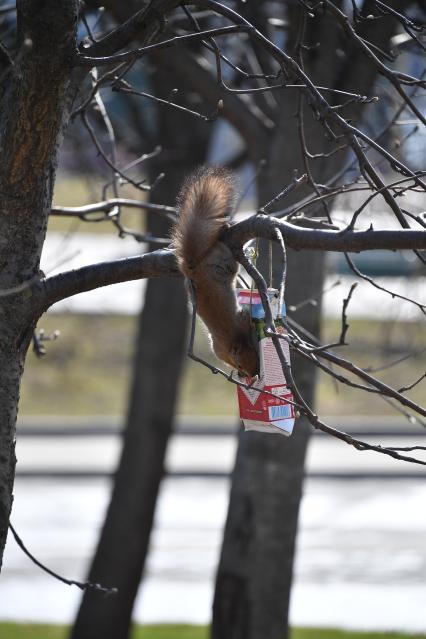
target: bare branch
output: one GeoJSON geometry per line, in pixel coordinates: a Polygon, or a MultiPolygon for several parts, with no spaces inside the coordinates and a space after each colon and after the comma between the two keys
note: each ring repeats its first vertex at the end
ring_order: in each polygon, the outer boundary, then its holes
{"type": "MultiPolygon", "coordinates": [[[[265,334],[270,336],[273,341],[278,356],[280,360],[287,383],[293,394],[297,403],[301,406],[300,410],[304,413],[313,427],[329,434],[360,450],[369,450],[381,453],[399,460],[426,466],[426,461],[402,455],[395,450],[378,445],[374,445],[352,437],[327,425],[319,419],[304,400],[293,378],[290,366],[279,344],[280,339],[287,341],[294,346],[294,342],[286,335],[276,333],[268,297],[266,293],[266,283],[259,272],[247,259],[244,254],[240,254],[239,259],[249,274],[253,277],[261,297],[265,313],[265,334]]],[[[408,405],[421,415],[426,415],[426,411],[412,402],[408,404],[403,401],[405,398],[379,381],[368,376],[370,382],[387,395],[389,394],[403,404],[408,405]]],[[[351,371],[354,372],[355,366],[348,362],[351,371]]],[[[335,358],[341,362],[345,360],[335,358]]],[[[296,345],[300,348],[300,342],[296,345]]],[[[321,357],[326,353],[320,353],[321,357]]]]}
{"type": "Polygon", "coordinates": [[[426,304],[422,304],[419,302],[390,290],[385,287],[380,285],[372,278],[368,276],[361,272],[355,264],[351,257],[345,251],[344,255],[348,265],[355,275],[360,278],[367,282],[376,288],[388,294],[393,298],[397,298],[408,302],[414,305],[426,316],[426,304]]]}
{"type": "Polygon", "coordinates": [[[143,42],[149,42],[159,34],[164,28],[164,16],[180,4],[180,0],[150,0],[142,8],[111,32],[101,39],[89,47],[81,48],[91,56],[106,56],[124,48],[138,38],[143,42]]]}
{"type": "Polygon", "coordinates": [[[182,277],[177,265],[173,251],[160,249],[145,255],[99,263],[59,274],[43,280],[33,286],[35,301],[35,313],[40,315],[52,305],[62,299],[97,288],[122,282],[142,279],[150,277],[182,277]]]}
{"type": "Polygon", "coordinates": [[[166,40],[129,51],[130,52],[121,53],[104,57],[92,57],[77,53],[74,64],[77,66],[84,66],[90,68],[131,61],[141,58],[152,52],[167,49],[175,46],[179,44],[194,41],[201,41],[208,38],[228,35],[234,33],[246,33],[255,29],[251,25],[241,24],[236,25],[210,29],[204,31],[176,36],[166,40]]]}
{"type": "Polygon", "coordinates": [[[352,297],[353,293],[357,286],[357,282],[351,285],[351,287],[348,296],[343,301],[342,307],[341,326],[341,333],[338,342],[328,344],[312,348],[312,352],[316,353],[323,350],[327,350],[331,348],[347,345],[345,341],[346,335],[349,328],[349,324],[347,322],[347,308],[352,297]]]}
{"type": "Polygon", "coordinates": [[[399,393],[403,393],[412,389],[419,384],[422,380],[426,378],[426,372],[424,372],[420,377],[410,384],[402,387],[398,390],[399,393]]]}
{"type": "Polygon", "coordinates": [[[183,106],[170,101],[171,100],[165,100],[145,92],[132,89],[128,83],[122,84],[114,83],[113,90],[119,93],[139,96],[153,101],[160,105],[166,106],[172,108],[185,112],[206,122],[211,122],[215,121],[222,107],[221,100],[218,104],[212,114],[208,115],[204,115],[200,113],[183,106]]]}
{"type": "Polygon", "coordinates": [[[108,166],[123,179],[125,183],[129,183],[136,188],[143,191],[151,191],[154,185],[148,186],[144,184],[145,180],[137,182],[131,178],[117,167],[108,157],[96,136],[95,132],[88,119],[86,112],[84,110],[81,114],[81,119],[93,142],[99,154],[108,166]]]}
{"type": "Polygon", "coordinates": [[[166,214],[170,219],[175,219],[177,214],[176,209],[173,207],[151,203],[140,200],[135,200],[124,198],[110,198],[110,199],[88,205],[72,207],[54,206],[51,209],[51,215],[62,217],[75,217],[88,222],[97,222],[109,219],[111,212],[118,206],[124,208],[139,209],[166,214]],[[97,213],[101,213],[103,215],[96,216],[97,213]]]}
{"type": "Polygon", "coordinates": [[[277,203],[296,189],[307,182],[307,175],[303,174],[300,178],[297,177],[297,173],[295,173],[292,182],[271,200],[260,208],[257,213],[263,214],[267,214],[277,203]]]}
{"type": "MultiPolygon", "coordinates": [[[[315,349],[315,353],[320,357],[337,365],[365,381],[373,387],[379,390],[382,394],[394,399],[424,417],[426,417],[426,409],[419,405],[415,402],[404,396],[399,392],[369,374],[364,370],[360,368],[353,363],[328,351],[324,351],[315,349]]],[[[313,352],[311,348],[307,347],[302,343],[293,343],[293,346],[298,350],[300,349],[306,353],[313,352]]]]}
{"type": "Polygon", "coordinates": [[[76,586],[82,590],[95,590],[107,594],[115,594],[118,592],[116,588],[105,587],[100,584],[97,584],[89,582],[80,582],[75,580],[71,580],[63,577],[48,568],[35,557],[26,547],[13,526],[9,521],[9,527],[14,537],[16,542],[21,549],[29,558],[33,563],[45,572],[56,579],[67,585],[76,586]]]}
{"type": "MultiPolygon", "coordinates": [[[[390,230],[344,231],[309,229],[282,221],[276,218],[258,214],[231,227],[223,236],[223,241],[230,247],[242,245],[255,237],[276,240],[275,229],[279,229],[287,245],[296,249],[357,252],[376,249],[400,250],[405,249],[426,249],[426,232],[408,229],[390,230]]],[[[301,219],[300,224],[305,224],[305,220],[301,219]]]]}

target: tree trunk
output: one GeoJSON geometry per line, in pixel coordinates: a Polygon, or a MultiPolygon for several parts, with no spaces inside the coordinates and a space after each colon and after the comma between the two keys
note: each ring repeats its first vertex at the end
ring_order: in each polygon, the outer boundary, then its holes
{"type": "MultiPolygon", "coordinates": [[[[240,437],[213,605],[212,639],[285,639],[288,635],[288,617],[299,506],[303,488],[304,461],[311,430],[305,419],[298,419],[291,438],[255,433],[242,433],[240,437]]],[[[376,69],[366,63],[360,51],[354,51],[343,66],[335,52],[341,36],[336,24],[327,15],[310,21],[307,26],[307,41],[322,43],[320,48],[307,53],[305,61],[309,77],[319,85],[354,90],[368,95],[376,75],[376,69]]],[[[262,206],[290,183],[292,172],[296,167],[302,174],[306,169],[301,156],[300,141],[295,116],[298,107],[295,97],[289,90],[281,100],[274,134],[263,150],[268,166],[259,179],[259,202],[262,206]]],[[[286,302],[293,305],[322,291],[324,255],[312,253],[308,255],[288,251],[286,302]]],[[[312,406],[314,400],[315,368],[303,359],[293,356],[292,368],[295,381],[305,400],[312,406]]],[[[313,121],[309,111],[305,108],[305,138],[310,151],[318,154],[324,147],[324,133],[321,126],[313,121]]],[[[305,306],[291,316],[314,335],[318,335],[320,319],[320,304],[305,306]]],[[[391,21],[386,21],[372,33],[370,25],[363,25],[369,36],[380,48],[385,48],[395,28],[391,21]]],[[[338,155],[313,166],[314,177],[321,183],[336,171],[342,159],[338,155]]],[[[288,17],[291,23],[288,51],[293,54],[300,8],[290,6],[288,17]]],[[[358,104],[350,114],[359,120],[361,108],[358,104]]]]}
{"type": "Polygon", "coordinates": [[[173,420],[175,402],[185,342],[186,304],[182,282],[166,280],[148,280],[144,310],[140,317],[139,331],[135,356],[133,384],[120,464],[115,477],[113,493],[97,549],[90,572],[89,580],[118,588],[118,593],[107,598],[98,592],[86,591],[72,632],[73,639],[95,638],[123,639],[128,636],[133,606],[146,560],[159,486],[164,472],[164,458],[173,420]]]}
{"type": "Polygon", "coordinates": [[[29,292],[29,287],[38,277],[39,264],[51,202],[56,163],[56,151],[66,109],[66,93],[71,73],[70,60],[75,52],[75,32],[78,4],[77,0],[64,0],[59,11],[55,0],[46,0],[41,8],[40,3],[21,0],[17,5],[19,51],[14,64],[7,70],[2,69],[0,117],[2,158],[0,170],[0,353],[0,522],[0,566],[6,540],[12,501],[15,464],[14,440],[20,382],[25,355],[36,313],[35,302],[29,292]]]}
{"type": "MultiPolygon", "coordinates": [[[[292,436],[288,439],[279,435],[267,435],[253,432],[240,434],[239,442],[220,562],[217,575],[213,611],[212,638],[217,639],[283,639],[287,636],[287,624],[297,523],[304,476],[304,460],[311,429],[305,419],[297,419],[292,436]]],[[[288,252],[288,281],[286,297],[288,303],[294,304],[321,290],[323,255],[310,253],[309,262],[304,255],[288,252]]],[[[294,357],[292,363],[294,378],[307,402],[313,405],[315,374],[312,366],[294,357]]],[[[318,335],[320,308],[308,306],[297,314],[297,319],[313,333],[318,335]]]]}
{"type": "MultiPolygon", "coordinates": [[[[20,380],[22,373],[22,367],[19,356],[6,347],[2,340],[0,348],[0,404],[2,408],[0,422],[0,527],[0,567],[7,536],[10,514],[12,506],[16,457],[15,456],[15,428],[19,395],[20,380]]],[[[1,327],[4,322],[0,322],[1,327]]]]}
{"type": "MultiPolygon", "coordinates": [[[[303,487],[305,454],[312,429],[304,417],[296,420],[294,431],[290,438],[253,432],[240,434],[222,550],[217,575],[213,608],[212,639],[285,639],[288,635],[288,619],[298,516],[303,487]]],[[[295,168],[303,172],[297,129],[294,120],[296,101],[288,96],[286,102],[282,105],[274,136],[266,150],[267,164],[258,181],[259,205],[268,202],[288,184],[295,168]],[[292,154],[286,153],[286,149],[292,149],[292,154]]],[[[287,278],[285,297],[287,307],[318,295],[323,288],[324,254],[315,252],[308,254],[287,250],[287,278]]],[[[292,368],[294,379],[305,400],[310,406],[314,405],[316,369],[304,359],[292,355],[292,368]]],[[[316,305],[306,305],[291,316],[312,334],[319,336],[321,303],[320,299],[316,305]]],[[[267,245],[260,243],[260,264],[262,272],[267,273],[267,245]]],[[[317,132],[308,125],[310,139],[316,149],[322,148],[317,132]]],[[[295,197],[302,197],[299,191],[295,197]]]]}
{"type": "MultiPolygon", "coordinates": [[[[74,639],[124,639],[129,635],[133,607],[146,562],[159,488],[164,472],[164,459],[173,424],[176,399],[181,374],[182,360],[186,350],[187,306],[186,295],[182,280],[148,280],[143,311],[140,316],[126,429],[123,435],[123,450],[108,511],[89,576],[90,581],[117,587],[119,592],[108,599],[96,592],[86,591],[71,636],[74,639]]],[[[161,168],[167,175],[153,196],[156,203],[172,204],[184,179],[194,166],[204,161],[210,128],[204,123],[195,122],[188,115],[169,110],[161,110],[157,113],[159,137],[154,141],[165,149],[151,173],[154,177],[161,168]]],[[[155,76],[156,94],[168,92],[174,85],[166,66],[166,59],[159,55],[155,57],[157,68],[155,76]]],[[[170,222],[152,213],[148,227],[154,236],[164,237],[168,235],[170,222]]]]}

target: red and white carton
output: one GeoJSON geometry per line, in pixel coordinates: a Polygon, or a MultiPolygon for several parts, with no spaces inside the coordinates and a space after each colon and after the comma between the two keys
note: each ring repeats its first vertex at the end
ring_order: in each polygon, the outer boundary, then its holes
{"type": "MultiPolygon", "coordinates": [[[[294,402],[293,394],[288,387],[279,357],[271,338],[264,335],[264,311],[259,292],[243,289],[238,291],[238,300],[241,306],[250,312],[259,342],[260,371],[258,378],[237,378],[249,387],[237,386],[240,416],[246,430],[254,430],[269,433],[278,433],[289,437],[292,433],[295,419],[294,402]]],[[[281,317],[285,315],[285,309],[283,304],[282,316],[277,318],[278,304],[278,292],[274,289],[267,289],[277,332],[283,334],[287,334],[281,317]]],[[[286,341],[280,339],[280,346],[287,362],[290,363],[289,347],[286,341]]]]}

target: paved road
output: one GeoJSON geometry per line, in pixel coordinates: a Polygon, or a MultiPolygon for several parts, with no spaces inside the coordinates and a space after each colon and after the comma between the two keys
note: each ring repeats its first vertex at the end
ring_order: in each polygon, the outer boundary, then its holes
{"type": "MultiPolygon", "coordinates": [[[[120,426],[116,418],[95,418],[91,420],[60,420],[53,418],[39,418],[22,422],[18,425],[17,466],[18,476],[54,475],[58,477],[77,475],[88,477],[100,476],[112,473],[118,461],[120,450],[120,426]]],[[[213,421],[200,418],[183,418],[169,446],[166,463],[167,472],[180,476],[195,475],[200,476],[217,475],[227,476],[232,469],[237,445],[234,422],[227,419],[213,421]]],[[[364,475],[378,478],[395,475],[409,477],[426,476],[426,467],[397,461],[374,452],[361,452],[320,432],[313,437],[307,460],[307,474],[312,477],[357,477],[364,475]]],[[[327,420],[329,423],[369,442],[386,446],[410,446],[416,444],[425,444],[426,430],[392,418],[380,419],[367,417],[362,419],[327,420]]],[[[426,461],[426,451],[419,451],[413,454],[426,461]]],[[[280,435],[264,435],[272,438],[280,435]]],[[[246,438],[252,433],[245,433],[246,438]]]]}
{"type": "MultiPolygon", "coordinates": [[[[426,482],[422,469],[388,459],[373,453],[362,453],[322,435],[314,435],[308,459],[308,475],[303,498],[291,614],[293,624],[426,632],[426,543],[426,482]]],[[[139,622],[170,621],[209,622],[215,570],[226,513],[229,481],[225,475],[231,469],[236,445],[230,421],[184,419],[172,441],[166,467],[175,473],[163,482],[147,574],[136,603],[135,618],[139,622]],[[197,477],[184,476],[190,471],[199,472],[197,477]],[[208,470],[215,479],[201,476],[208,470]]],[[[111,472],[119,455],[119,425],[116,419],[66,420],[45,419],[20,422],[17,451],[19,461],[12,521],[30,550],[51,568],[69,578],[84,579],[108,499],[111,472]]],[[[72,622],[81,593],[57,582],[33,565],[10,537],[0,584],[0,619],[72,622]]],[[[398,443],[425,443],[425,432],[397,420],[364,420],[335,420],[351,433],[375,432],[374,440],[391,445],[398,443]]]]}
{"type": "MultiPolygon", "coordinates": [[[[291,613],[292,624],[426,632],[426,511],[426,482],[423,478],[402,480],[397,478],[382,480],[363,479],[348,481],[308,479],[304,493],[291,613]]],[[[229,479],[176,479],[165,480],[162,488],[146,579],[136,602],[135,619],[140,622],[171,621],[209,622],[215,569],[226,512],[229,479]]],[[[51,568],[70,578],[82,579],[86,573],[108,498],[109,481],[105,479],[49,479],[17,479],[13,516],[14,525],[30,549],[51,568]]],[[[7,548],[0,586],[0,618],[69,622],[73,619],[80,596],[79,591],[57,582],[34,566],[10,538],[7,548]]]]}

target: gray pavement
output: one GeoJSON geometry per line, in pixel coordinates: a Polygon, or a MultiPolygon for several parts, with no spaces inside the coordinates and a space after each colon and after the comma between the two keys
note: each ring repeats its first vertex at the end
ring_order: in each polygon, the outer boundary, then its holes
{"type": "MultiPolygon", "coordinates": [[[[360,452],[323,434],[314,434],[308,456],[306,481],[303,500],[291,608],[291,622],[296,625],[426,632],[426,542],[426,480],[423,468],[388,459],[376,453],[360,452]]],[[[226,514],[230,472],[236,451],[235,422],[228,419],[184,418],[178,425],[167,455],[168,478],[162,484],[147,573],[134,608],[136,622],[178,622],[209,623],[214,577],[226,514]]],[[[71,579],[85,579],[108,499],[112,473],[119,457],[121,425],[116,418],[67,419],[48,417],[20,421],[17,440],[18,472],[12,522],[32,553],[52,569],[71,579]]],[[[58,582],[33,565],[9,537],[0,584],[0,619],[45,621],[64,623],[73,621],[81,593],[58,582]]],[[[383,445],[426,444],[425,431],[400,420],[334,419],[328,423],[383,445]]]]}
{"type": "MultiPolygon", "coordinates": [[[[121,424],[117,418],[70,419],[49,417],[23,420],[18,424],[17,455],[18,459],[17,476],[55,476],[59,477],[76,476],[93,477],[112,474],[118,462],[121,442],[120,436],[121,424]]],[[[166,462],[166,472],[176,476],[226,476],[232,471],[237,445],[235,420],[227,418],[208,418],[188,417],[181,419],[169,445],[166,462]]],[[[398,461],[376,452],[362,452],[323,433],[314,433],[307,457],[307,475],[314,477],[352,477],[367,476],[379,478],[395,475],[409,477],[426,476],[426,466],[398,461]]],[[[335,418],[324,421],[370,443],[386,446],[401,447],[426,444],[426,430],[399,419],[364,417],[362,419],[346,418],[335,418]]],[[[407,453],[426,461],[426,450],[407,453]]],[[[252,433],[245,433],[244,437],[250,437],[252,433]]],[[[280,437],[270,434],[265,436],[280,437]]]]}
{"type": "MultiPolygon", "coordinates": [[[[423,478],[402,480],[396,476],[387,480],[361,479],[350,481],[308,479],[304,490],[291,609],[291,622],[296,625],[426,632],[426,615],[424,605],[426,598],[426,483],[423,478]]],[[[190,478],[177,480],[172,477],[165,480],[161,492],[146,578],[137,599],[134,615],[137,622],[181,622],[204,623],[209,622],[215,572],[226,513],[229,479],[190,478]]],[[[107,502],[110,483],[107,478],[36,479],[17,479],[12,521],[30,550],[52,569],[71,579],[83,579],[87,571],[107,502]]],[[[81,595],[79,591],[56,581],[33,565],[10,537],[8,541],[0,586],[0,619],[72,622],[81,595]]]]}

